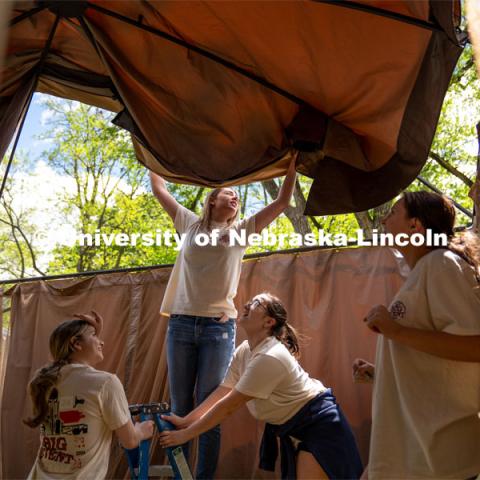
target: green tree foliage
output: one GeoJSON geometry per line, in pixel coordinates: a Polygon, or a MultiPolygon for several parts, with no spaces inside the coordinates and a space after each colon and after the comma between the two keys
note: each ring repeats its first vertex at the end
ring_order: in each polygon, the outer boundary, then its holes
{"type": "Polygon", "coordinates": [[[36,240],[42,228],[32,221],[36,209],[33,205],[20,204],[14,200],[18,197],[27,195],[30,187],[29,182],[26,181],[25,170],[18,169],[19,164],[28,169],[28,160],[22,151],[12,162],[12,168],[22,174],[14,181],[12,177],[7,178],[5,188],[0,203],[0,242],[2,246],[0,250],[0,277],[15,278],[23,278],[30,275],[44,275],[44,270],[40,267],[38,259],[42,251],[36,240]]]}
{"type": "MultiPolygon", "coordinates": [[[[428,161],[425,165],[420,175],[468,210],[472,210],[472,201],[468,196],[468,192],[476,174],[477,164],[478,142],[476,128],[476,124],[480,122],[480,85],[473,59],[472,45],[467,45],[459,60],[445,99],[428,161]]],[[[459,212],[459,222],[465,225],[472,221],[459,212]]],[[[409,189],[416,190],[425,188],[416,180],[409,189]]]]}
{"type": "Polygon", "coordinates": [[[46,105],[55,114],[51,121],[52,128],[44,135],[53,138],[53,147],[44,154],[45,160],[58,172],[74,180],[72,188],[65,191],[59,203],[59,214],[63,215],[64,221],[74,225],[78,234],[89,235],[92,240],[72,246],[62,245],[56,247],[53,252],[54,257],[49,266],[49,272],[82,271],[100,270],[120,267],[172,262],[176,256],[173,248],[113,245],[104,240],[96,245],[95,234],[108,236],[121,233],[128,235],[141,234],[172,228],[171,221],[159,207],[157,201],[149,192],[147,170],[136,161],[129,135],[110,123],[112,115],[97,108],[72,102],[49,99],[46,105]]]}

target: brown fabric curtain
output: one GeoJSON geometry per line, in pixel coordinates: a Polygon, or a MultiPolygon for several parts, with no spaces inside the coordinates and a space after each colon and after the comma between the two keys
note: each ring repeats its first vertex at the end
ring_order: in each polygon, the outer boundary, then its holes
{"type": "MultiPolygon", "coordinates": [[[[10,336],[10,324],[5,324],[4,321],[5,321],[3,313],[4,301],[4,292],[0,287],[0,329],[1,327],[0,336],[0,400],[3,395],[3,391],[5,376],[5,370],[8,353],[9,342],[10,336]]],[[[0,443],[0,465],[3,465],[3,450],[0,443]]],[[[0,432],[2,428],[2,419],[0,416],[0,432]]]]}
{"type": "MultiPolygon", "coordinates": [[[[129,403],[168,400],[166,354],[164,345],[167,323],[158,313],[170,271],[166,268],[142,273],[101,275],[89,279],[30,283],[17,285],[12,293],[12,334],[2,401],[1,432],[3,478],[24,478],[33,463],[38,446],[39,430],[32,430],[22,424],[20,420],[30,412],[30,403],[25,391],[28,381],[36,369],[48,361],[48,337],[54,326],[74,313],[95,309],[104,316],[105,362],[98,367],[116,373],[124,383],[129,403]]],[[[362,318],[375,303],[388,303],[403,281],[396,260],[389,249],[371,248],[357,248],[341,250],[316,250],[299,254],[281,254],[245,261],[236,302],[238,307],[252,296],[262,291],[268,291],[279,296],[286,303],[291,323],[310,339],[303,348],[301,363],[310,374],[332,387],[354,430],[363,455],[367,455],[370,418],[371,386],[352,383],[351,365],[356,356],[373,360],[376,338],[363,324],[362,318]]],[[[272,474],[258,470],[257,452],[263,426],[251,418],[245,408],[223,424],[222,449],[217,478],[273,478],[272,474]]],[[[110,474],[112,478],[123,478],[126,467],[121,449],[117,447],[112,453],[110,474]]],[[[244,341],[245,335],[240,330],[237,335],[238,342],[244,341]]],[[[161,456],[157,448],[155,457],[161,456]]]]}

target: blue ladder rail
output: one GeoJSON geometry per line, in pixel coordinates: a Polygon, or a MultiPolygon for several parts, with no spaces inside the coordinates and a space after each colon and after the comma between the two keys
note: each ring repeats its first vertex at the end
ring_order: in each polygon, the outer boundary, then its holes
{"type": "MultiPolygon", "coordinates": [[[[151,440],[142,440],[136,449],[125,449],[130,473],[131,480],[148,480],[149,476],[150,461],[149,457],[151,440]]],[[[167,421],[161,418],[161,415],[170,415],[170,409],[168,403],[164,402],[160,403],[136,404],[129,406],[132,417],[139,416],[141,421],[153,420],[159,432],[175,429],[174,425],[167,421]]],[[[173,470],[174,476],[174,480],[193,480],[182,446],[166,448],[168,460],[173,470]]]]}

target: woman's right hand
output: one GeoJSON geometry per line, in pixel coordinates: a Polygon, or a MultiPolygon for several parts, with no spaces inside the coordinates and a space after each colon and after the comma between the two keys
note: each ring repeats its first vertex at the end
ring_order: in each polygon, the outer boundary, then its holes
{"type": "Polygon", "coordinates": [[[354,382],[359,383],[373,383],[374,376],[375,366],[363,359],[356,359],[352,365],[354,382]]]}
{"type": "Polygon", "coordinates": [[[145,421],[136,423],[135,428],[139,437],[139,440],[143,440],[151,438],[153,436],[155,425],[153,421],[151,420],[147,420],[145,421]]]}
{"type": "Polygon", "coordinates": [[[169,414],[171,415],[161,415],[161,418],[166,421],[169,422],[175,426],[177,430],[183,429],[189,427],[189,422],[185,419],[188,417],[181,417],[174,414],[169,414]]]}

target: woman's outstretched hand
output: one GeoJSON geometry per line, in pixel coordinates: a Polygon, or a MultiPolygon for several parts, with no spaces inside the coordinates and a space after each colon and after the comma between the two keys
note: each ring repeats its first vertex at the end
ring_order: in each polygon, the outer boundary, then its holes
{"type": "Polygon", "coordinates": [[[165,448],[167,447],[171,447],[184,444],[193,438],[193,435],[190,434],[189,429],[181,429],[183,430],[168,431],[164,431],[159,434],[159,441],[161,446],[165,448]]]}
{"type": "Polygon", "coordinates": [[[169,414],[171,415],[161,415],[162,420],[164,420],[170,423],[175,426],[177,430],[183,429],[188,427],[189,423],[187,422],[186,417],[181,417],[174,414],[169,414]]]}

